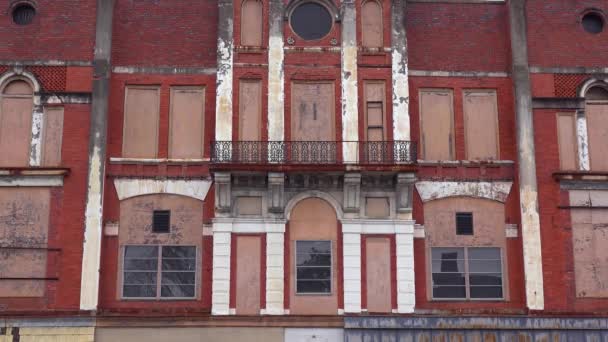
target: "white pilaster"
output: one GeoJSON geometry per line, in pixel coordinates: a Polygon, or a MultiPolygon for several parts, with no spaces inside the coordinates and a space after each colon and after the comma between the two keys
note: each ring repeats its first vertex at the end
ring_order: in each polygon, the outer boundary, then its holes
{"type": "Polygon", "coordinates": [[[223,223],[213,223],[213,259],[212,282],[212,315],[230,315],[229,307],[230,291],[230,266],[231,244],[231,225],[223,223]]]}
{"type": "Polygon", "coordinates": [[[284,280],[285,276],[284,271],[284,236],[285,224],[277,224],[273,232],[269,231],[266,236],[266,305],[265,314],[272,315],[280,315],[284,314],[284,280]]]}
{"type": "Polygon", "coordinates": [[[34,167],[37,166],[41,166],[42,154],[42,144],[44,121],[44,116],[43,111],[41,106],[34,106],[34,109],[32,113],[32,132],[30,147],[30,159],[29,164],[34,167]]]}
{"type": "Polygon", "coordinates": [[[351,143],[359,140],[358,133],[358,111],[357,58],[356,25],[356,8],[353,0],[342,0],[342,14],[343,12],[342,25],[341,74],[342,129],[343,151],[343,159],[345,163],[355,163],[358,159],[358,147],[356,143],[351,143]]]}
{"type": "Polygon", "coordinates": [[[344,291],[344,313],[361,313],[361,233],[343,233],[343,259],[344,291]]]}
{"type": "Polygon", "coordinates": [[[588,148],[588,135],[586,115],[582,111],[577,111],[576,116],[576,123],[577,137],[578,149],[579,169],[582,171],[589,171],[590,169],[589,153],[588,148]]]}
{"type": "Polygon", "coordinates": [[[396,234],[395,239],[396,243],[397,289],[397,313],[413,313],[415,306],[415,293],[414,270],[414,257],[413,248],[414,226],[414,221],[408,221],[399,224],[396,228],[396,234]]]}

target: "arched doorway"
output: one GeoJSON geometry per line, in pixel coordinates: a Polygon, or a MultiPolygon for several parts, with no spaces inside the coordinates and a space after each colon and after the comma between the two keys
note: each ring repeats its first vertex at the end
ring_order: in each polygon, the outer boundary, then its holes
{"type": "Polygon", "coordinates": [[[338,233],[338,222],[335,210],[327,201],[319,198],[307,198],[297,203],[291,211],[289,223],[289,247],[290,251],[289,266],[290,273],[289,282],[290,313],[304,315],[336,315],[338,308],[338,233]]]}

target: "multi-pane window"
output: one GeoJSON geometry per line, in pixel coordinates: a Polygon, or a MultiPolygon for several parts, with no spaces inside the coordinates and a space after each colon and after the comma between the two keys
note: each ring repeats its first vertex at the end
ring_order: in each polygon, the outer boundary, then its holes
{"type": "Polygon", "coordinates": [[[331,241],[296,241],[296,293],[301,294],[331,294],[331,284],[332,272],[331,267],[332,263],[331,246],[331,241]]]}
{"type": "Polygon", "coordinates": [[[503,282],[501,248],[472,247],[466,248],[432,248],[432,293],[433,299],[503,299],[503,282]]]}
{"type": "Polygon", "coordinates": [[[123,290],[122,297],[129,298],[157,299],[162,298],[194,298],[196,293],[196,246],[126,246],[124,252],[123,277],[123,290]]]}

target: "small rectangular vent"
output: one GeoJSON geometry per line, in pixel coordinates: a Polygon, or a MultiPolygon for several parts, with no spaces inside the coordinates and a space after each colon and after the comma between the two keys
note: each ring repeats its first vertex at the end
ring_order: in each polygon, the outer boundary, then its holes
{"type": "Polygon", "coordinates": [[[170,210],[154,210],[153,214],[153,218],[152,231],[155,233],[170,233],[170,210]]]}
{"type": "Polygon", "coordinates": [[[462,213],[456,213],[456,234],[459,235],[473,235],[473,214],[471,213],[464,213],[460,212],[462,213]]]}

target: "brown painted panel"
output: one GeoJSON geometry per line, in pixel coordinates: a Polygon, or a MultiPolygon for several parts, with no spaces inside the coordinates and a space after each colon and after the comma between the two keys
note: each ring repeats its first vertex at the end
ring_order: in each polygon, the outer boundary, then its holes
{"type": "Polygon", "coordinates": [[[367,308],[369,313],[390,313],[392,308],[391,303],[391,286],[390,239],[386,238],[366,238],[366,269],[367,275],[366,279],[367,291],[367,308]]]}
{"type": "Polygon", "coordinates": [[[453,114],[453,96],[452,91],[448,90],[422,90],[420,93],[420,110],[422,155],[423,159],[430,160],[454,160],[454,154],[453,114]]]}
{"type": "Polygon", "coordinates": [[[390,214],[389,198],[385,197],[366,197],[366,201],[365,212],[367,217],[374,218],[387,218],[390,214]]]}
{"type": "Polygon", "coordinates": [[[498,159],[498,123],[497,100],[496,91],[464,91],[464,111],[465,133],[466,157],[469,160],[493,160],[498,159]]]}
{"type": "Polygon", "coordinates": [[[61,166],[61,160],[62,138],[63,133],[64,107],[50,107],[45,108],[44,121],[42,155],[42,166],[61,166]]]}
{"type": "Polygon", "coordinates": [[[379,48],[383,46],[383,23],[382,8],[379,2],[375,0],[368,0],[363,5],[361,9],[361,20],[362,44],[364,47],[375,48],[379,48]]]}
{"type": "Polygon", "coordinates": [[[240,315],[258,315],[260,312],[260,290],[261,282],[260,278],[261,260],[261,238],[257,236],[238,236],[236,242],[237,248],[236,273],[237,277],[236,296],[236,313],[240,315]]]}
{"type": "Polygon", "coordinates": [[[338,280],[337,249],[337,219],[335,211],[331,205],[322,199],[316,198],[310,198],[301,201],[292,209],[289,224],[289,234],[291,250],[290,255],[290,314],[313,315],[336,315],[338,307],[338,288],[337,284],[338,280]],[[295,240],[332,240],[332,290],[330,295],[296,295],[295,272],[295,240]]]}
{"type": "Polygon", "coordinates": [[[237,197],[237,213],[241,215],[262,216],[262,197],[243,197],[237,197]]]}
{"type": "Polygon", "coordinates": [[[292,100],[291,137],[293,141],[335,141],[334,88],[333,83],[320,83],[296,82],[292,84],[292,100]]]}
{"type": "Polygon", "coordinates": [[[246,0],[242,2],[241,13],[241,45],[248,46],[262,46],[263,16],[263,10],[262,1],[258,0],[246,0]]]}
{"type": "Polygon", "coordinates": [[[239,87],[239,141],[261,141],[262,119],[262,84],[261,80],[241,80],[239,87]]]}
{"type": "Polygon", "coordinates": [[[3,90],[1,107],[0,108],[0,164],[7,166],[25,166],[29,165],[29,157],[31,141],[33,101],[32,92],[32,88],[25,81],[13,81],[3,90]]]}
{"type": "Polygon", "coordinates": [[[204,87],[176,87],[171,89],[171,102],[169,144],[169,157],[179,159],[194,159],[203,157],[203,151],[205,91],[204,87]]]}
{"type": "Polygon", "coordinates": [[[605,157],[608,155],[608,103],[596,104],[587,103],[586,110],[588,133],[590,165],[592,171],[608,171],[608,158],[605,157]]]}
{"type": "Polygon", "coordinates": [[[576,170],[578,165],[577,150],[576,125],[575,113],[558,113],[556,118],[557,120],[558,145],[559,149],[560,167],[561,170],[576,170]]]}
{"type": "Polygon", "coordinates": [[[125,92],[124,125],[123,138],[123,157],[128,158],[156,158],[158,147],[159,102],[159,87],[126,87],[125,92]]]}

